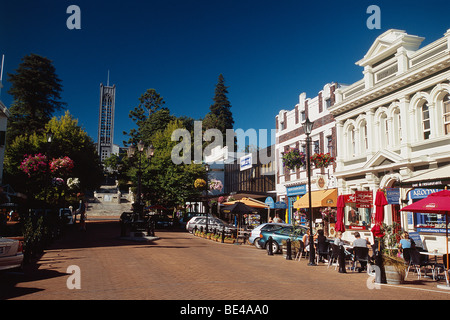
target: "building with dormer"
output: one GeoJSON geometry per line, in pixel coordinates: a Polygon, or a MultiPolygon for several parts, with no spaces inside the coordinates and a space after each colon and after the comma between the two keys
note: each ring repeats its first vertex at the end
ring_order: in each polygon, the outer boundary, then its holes
{"type": "MultiPolygon", "coordinates": [[[[442,217],[399,213],[400,206],[415,200],[412,194],[428,194],[431,190],[442,189],[450,184],[450,29],[439,39],[421,48],[424,38],[408,34],[404,31],[392,29],[380,35],[375,41],[365,56],[355,64],[363,68],[363,78],[344,88],[338,88],[335,93],[336,99],[335,104],[328,110],[336,119],[337,155],[335,176],[340,194],[353,196],[357,190],[372,192],[374,199],[377,189],[385,190],[390,204],[385,207],[385,222],[391,224],[398,221],[405,230],[416,232],[424,225],[434,229],[442,221],[442,217]]],[[[375,208],[359,208],[351,203],[347,203],[345,221],[347,227],[365,231],[370,229],[371,218],[375,208]]],[[[428,246],[432,246],[432,241],[428,241],[428,246]]]]}

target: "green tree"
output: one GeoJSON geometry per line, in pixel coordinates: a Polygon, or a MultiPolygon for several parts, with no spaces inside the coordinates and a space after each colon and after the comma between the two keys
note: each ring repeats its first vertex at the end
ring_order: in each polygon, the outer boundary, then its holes
{"type": "Polygon", "coordinates": [[[50,120],[55,111],[59,111],[67,105],[61,101],[60,94],[62,90],[61,81],[56,74],[56,70],[51,60],[36,54],[31,54],[24,57],[15,74],[8,74],[12,86],[8,92],[15,98],[10,108],[11,116],[9,119],[7,135],[7,141],[10,142],[17,136],[25,134],[31,134],[34,132],[43,132],[45,124],[50,120]]]}
{"type": "MultiPolygon", "coordinates": [[[[182,165],[176,165],[172,162],[171,155],[172,149],[177,143],[171,140],[172,132],[177,129],[184,128],[183,122],[179,120],[174,120],[169,123],[165,130],[156,132],[152,138],[152,142],[155,149],[154,157],[150,160],[151,162],[147,169],[143,172],[142,181],[145,198],[153,204],[162,204],[169,207],[173,207],[184,203],[189,199],[200,196],[199,190],[194,188],[194,181],[198,178],[205,178],[205,171],[203,166],[198,164],[182,165]]],[[[136,176],[136,169],[131,169],[131,176],[136,176]]]]}
{"type": "MultiPolygon", "coordinates": [[[[148,89],[139,99],[139,105],[129,112],[129,117],[137,124],[137,129],[132,129],[128,132],[124,132],[125,135],[129,135],[130,137],[128,141],[124,143],[125,145],[129,143],[132,144],[136,144],[141,140],[145,139],[144,134],[148,136],[149,134],[149,128],[147,128],[151,125],[147,123],[150,118],[159,110],[164,106],[165,102],[162,96],[154,89],[148,89]]],[[[161,116],[166,115],[166,111],[159,114],[161,116]]]]}
{"type": "Polygon", "coordinates": [[[234,123],[233,116],[231,110],[231,105],[229,101],[227,96],[228,92],[227,90],[228,88],[225,84],[224,78],[221,73],[218,78],[218,82],[215,89],[215,95],[213,99],[214,103],[210,107],[210,112],[206,115],[202,126],[206,129],[218,129],[222,132],[223,136],[223,145],[225,145],[226,140],[226,129],[233,129],[234,123]]]}

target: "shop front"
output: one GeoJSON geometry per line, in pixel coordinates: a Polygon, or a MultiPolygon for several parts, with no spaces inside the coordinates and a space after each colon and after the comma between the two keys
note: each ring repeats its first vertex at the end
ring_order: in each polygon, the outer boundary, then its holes
{"type": "MultiPolygon", "coordinates": [[[[320,190],[311,192],[311,205],[313,213],[313,220],[317,225],[324,229],[326,235],[334,236],[334,228],[336,212],[337,200],[337,196],[338,194],[337,189],[330,189],[326,190],[320,190]]],[[[301,211],[302,212],[306,213],[306,218],[309,219],[309,215],[306,210],[309,208],[309,194],[307,193],[293,203],[293,208],[301,211]]]]}
{"type": "Polygon", "coordinates": [[[286,187],[287,201],[286,219],[285,220],[287,223],[294,224],[294,222],[299,222],[301,218],[297,211],[294,207],[294,203],[304,195],[306,194],[307,187],[304,183],[303,185],[292,186],[290,187],[286,187]]]}

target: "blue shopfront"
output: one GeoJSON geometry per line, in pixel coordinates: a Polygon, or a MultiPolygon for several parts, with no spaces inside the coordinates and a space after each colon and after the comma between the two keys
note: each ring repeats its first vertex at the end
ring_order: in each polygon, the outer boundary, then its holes
{"type": "MultiPolygon", "coordinates": [[[[307,190],[306,185],[296,185],[298,186],[287,187],[286,190],[287,190],[288,206],[286,222],[292,224],[294,221],[293,214],[295,210],[293,207],[294,202],[296,201],[304,195],[306,194],[307,190]]],[[[301,223],[303,221],[297,221],[301,223]]]]}
{"type": "MultiPolygon", "coordinates": [[[[408,229],[415,229],[419,232],[434,233],[445,233],[445,215],[438,214],[420,213],[412,213],[408,212],[408,229]]],[[[431,194],[443,190],[441,189],[425,189],[418,188],[410,190],[408,197],[413,203],[426,197],[431,194]]]]}

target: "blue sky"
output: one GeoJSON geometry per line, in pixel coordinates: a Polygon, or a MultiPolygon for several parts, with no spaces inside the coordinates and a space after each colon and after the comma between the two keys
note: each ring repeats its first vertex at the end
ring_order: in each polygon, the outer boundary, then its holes
{"type": "Polygon", "coordinates": [[[7,80],[7,73],[13,73],[24,55],[35,53],[53,60],[58,75],[63,82],[62,100],[68,103],[68,110],[96,142],[97,136],[99,93],[100,82],[106,84],[109,69],[111,83],[117,86],[115,129],[115,142],[121,145],[124,138],[121,133],[135,126],[128,116],[129,111],[138,105],[138,99],[148,88],[154,88],[164,97],[167,107],[177,116],[186,115],[198,120],[209,112],[218,75],[223,74],[227,85],[236,129],[274,129],[275,115],[282,109],[292,109],[298,101],[299,93],[306,92],[312,99],[329,81],[350,84],[362,78],[362,69],[354,64],[366,53],[377,36],[391,28],[404,30],[410,34],[426,37],[423,46],[440,38],[450,27],[449,11],[450,2],[430,0],[425,2],[397,0],[393,1],[351,0],[336,1],[266,0],[170,0],[148,1],[60,0],[12,1],[0,0],[0,53],[5,55],[4,87],[0,98],[8,107],[13,99],[6,93],[10,86],[7,80]],[[81,8],[81,30],[69,30],[65,24],[70,15],[65,12],[70,4],[81,8]],[[370,15],[365,12],[370,5],[378,5],[381,10],[381,29],[369,30],[365,24],[370,15]]]}

